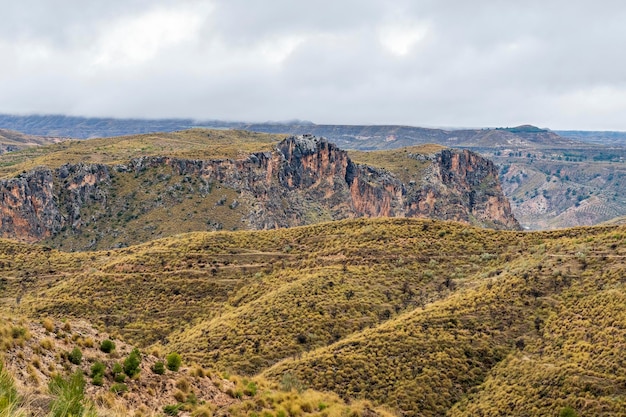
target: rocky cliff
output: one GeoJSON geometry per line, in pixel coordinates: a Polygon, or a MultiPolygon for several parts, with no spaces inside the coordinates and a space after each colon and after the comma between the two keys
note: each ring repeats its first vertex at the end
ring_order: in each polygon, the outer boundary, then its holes
{"type": "Polygon", "coordinates": [[[124,165],[82,164],[66,165],[54,170],[42,168],[0,182],[1,236],[30,242],[43,241],[72,250],[121,246],[175,233],[198,230],[239,229],[264,229],[302,225],[328,220],[361,217],[427,217],[458,221],[499,229],[519,229],[518,225],[501,190],[496,169],[491,162],[472,152],[446,149],[430,154],[406,154],[422,168],[420,180],[405,183],[391,171],[353,162],[347,153],[326,140],[306,135],[284,139],[272,152],[254,153],[245,158],[202,161],[167,157],[139,157],[124,165]]]}

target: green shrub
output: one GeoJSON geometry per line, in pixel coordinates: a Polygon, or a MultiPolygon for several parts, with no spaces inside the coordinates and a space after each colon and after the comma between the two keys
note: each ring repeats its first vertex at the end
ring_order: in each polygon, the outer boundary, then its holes
{"type": "Polygon", "coordinates": [[[91,367],[91,377],[94,377],[98,375],[104,375],[106,367],[105,366],[102,362],[99,361],[94,363],[91,367]]]}
{"type": "Polygon", "coordinates": [[[27,333],[26,329],[24,327],[18,326],[20,327],[12,327],[11,332],[12,337],[13,339],[17,339],[25,337],[26,333],[27,333]]]}
{"type": "Polygon", "coordinates": [[[115,363],[112,368],[113,378],[116,383],[123,383],[125,380],[126,376],[123,372],[123,367],[119,363],[115,363]]]}
{"type": "Polygon", "coordinates": [[[136,375],[140,372],[139,366],[141,362],[141,355],[138,349],[136,347],[124,361],[123,368],[124,372],[131,378],[136,375]]]}
{"type": "Polygon", "coordinates": [[[103,341],[100,346],[100,350],[105,353],[111,353],[114,349],[115,351],[115,343],[112,341],[108,339],[107,339],[103,341]]]}
{"type": "Polygon", "coordinates": [[[118,395],[128,391],[128,388],[126,384],[120,383],[115,383],[111,386],[110,391],[118,395]]]}
{"type": "Polygon", "coordinates": [[[114,375],[118,374],[123,372],[123,368],[120,363],[115,363],[112,368],[112,371],[114,375]]]}
{"type": "Polygon", "coordinates": [[[255,396],[257,392],[258,387],[257,387],[256,383],[251,381],[251,382],[248,383],[244,389],[243,393],[248,396],[255,396]]]}
{"type": "Polygon", "coordinates": [[[167,368],[171,371],[178,371],[180,367],[182,362],[182,358],[181,357],[178,353],[174,352],[172,352],[166,356],[167,366],[167,368]]]}
{"type": "Polygon", "coordinates": [[[53,377],[49,383],[49,392],[55,398],[52,402],[50,408],[50,416],[57,417],[82,416],[86,408],[83,403],[84,397],[85,380],[82,371],[78,370],[67,379],[67,380],[58,375],[53,377]]]}
{"type": "Polygon", "coordinates": [[[75,347],[68,355],[68,360],[73,364],[78,365],[81,363],[82,359],[82,354],[81,350],[77,347],[75,347]]]}
{"type": "Polygon", "coordinates": [[[99,374],[92,376],[92,381],[93,385],[100,386],[102,386],[104,383],[104,376],[100,374],[99,374]]]}
{"type": "Polygon", "coordinates": [[[158,361],[153,365],[152,370],[155,374],[162,375],[165,373],[165,366],[163,362],[162,361],[158,361]]]}
{"type": "Polygon", "coordinates": [[[177,416],[179,413],[181,406],[180,404],[176,404],[172,405],[168,405],[164,406],[163,411],[166,415],[173,416],[177,416]]]}
{"type": "Polygon", "coordinates": [[[578,417],[578,415],[575,410],[571,407],[568,406],[561,409],[559,413],[559,417],[578,417]]]}

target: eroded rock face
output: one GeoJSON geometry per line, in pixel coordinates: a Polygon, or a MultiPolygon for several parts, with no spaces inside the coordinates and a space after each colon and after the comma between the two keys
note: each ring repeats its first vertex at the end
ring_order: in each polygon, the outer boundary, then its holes
{"type": "MultiPolygon", "coordinates": [[[[241,220],[245,228],[262,229],[310,224],[320,221],[359,217],[427,217],[445,220],[454,220],[499,229],[519,229],[519,225],[513,216],[509,204],[501,190],[495,166],[489,161],[472,152],[447,149],[431,155],[407,155],[428,165],[421,181],[405,184],[389,171],[354,163],[345,152],[326,140],[310,136],[285,138],[273,152],[255,153],[244,159],[200,161],[163,157],[144,157],[134,159],[125,165],[110,166],[95,164],[66,165],[56,170],[38,169],[14,179],[0,181],[1,236],[31,242],[46,239],[67,228],[79,230],[89,223],[91,229],[97,229],[99,218],[87,218],[87,208],[96,206],[104,213],[112,196],[113,177],[150,175],[148,170],[166,166],[175,176],[198,179],[199,185],[181,193],[210,193],[214,184],[236,191],[240,197],[236,204],[243,202],[250,208],[241,220]]],[[[148,211],[145,207],[138,211],[131,192],[123,209],[144,215],[148,211]]]]}
{"type": "Polygon", "coordinates": [[[53,177],[51,171],[44,169],[39,169],[22,175],[17,178],[7,180],[0,182],[0,195],[1,233],[2,237],[9,237],[28,242],[36,242],[49,236],[61,227],[62,220],[56,204],[53,183],[53,177]]]}

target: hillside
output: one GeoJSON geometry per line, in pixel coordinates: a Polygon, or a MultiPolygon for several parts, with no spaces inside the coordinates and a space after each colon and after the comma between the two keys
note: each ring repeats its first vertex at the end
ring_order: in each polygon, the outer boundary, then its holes
{"type": "Polygon", "coordinates": [[[495,162],[501,170],[504,193],[511,203],[513,213],[524,229],[536,230],[599,224],[613,217],[626,215],[626,203],[619,196],[626,193],[625,185],[612,172],[622,172],[626,158],[622,132],[552,131],[529,125],[503,128],[465,129],[437,129],[406,126],[320,125],[309,122],[255,123],[213,121],[171,120],[97,119],[58,116],[16,116],[0,115],[0,126],[18,130],[32,134],[70,136],[79,138],[104,137],[135,133],[182,130],[194,125],[222,129],[241,129],[276,134],[280,136],[311,134],[324,137],[344,149],[373,150],[387,150],[429,143],[434,143],[449,147],[469,149],[495,162]],[[569,171],[568,178],[554,184],[554,173],[569,171]],[[580,199],[587,199],[593,192],[595,196],[582,204],[580,199]]]}
{"type": "Polygon", "coordinates": [[[277,384],[261,379],[241,378],[201,367],[196,364],[191,366],[181,365],[181,356],[174,352],[166,353],[158,349],[143,352],[119,340],[113,339],[82,321],[56,321],[49,317],[37,322],[21,317],[3,315],[0,327],[0,415],[9,417],[34,416],[165,416],[246,416],[251,408],[272,415],[298,409],[306,409],[311,416],[345,413],[366,414],[373,416],[390,417],[389,413],[363,401],[347,404],[334,394],[317,392],[309,389],[297,391],[284,383],[277,384]]]}
{"type": "Polygon", "coordinates": [[[0,154],[11,152],[34,147],[61,142],[61,139],[55,137],[37,136],[29,135],[14,131],[0,128],[0,154]]]}
{"type": "MultiPolygon", "coordinates": [[[[439,416],[556,415],[567,409],[580,415],[623,415],[626,411],[626,382],[621,351],[626,332],[626,317],[623,313],[626,230],[623,225],[529,233],[480,229],[457,223],[418,219],[356,219],[288,229],[185,234],[123,249],[95,252],[70,253],[6,241],[0,241],[3,310],[36,318],[48,317],[90,321],[100,330],[148,351],[178,351],[188,365],[194,362],[207,369],[224,370],[257,378],[335,392],[345,400],[367,400],[405,415],[439,416]]],[[[261,412],[257,404],[248,410],[261,412]]]]}
{"type": "Polygon", "coordinates": [[[296,226],[355,217],[428,217],[502,229],[519,229],[501,190],[496,169],[491,162],[471,152],[433,146],[412,148],[371,154],[355,153],[354,157],[325,140],[311,136],[291,137],[278,142],[276,136],[237,131],[190,130],[177,133],[74,141],[12,153],[0,158],[5,179],[0,182],[0,199],[3,216],[0,231],[2,236],[29,242],[42,241],[54,247],[69,250],[101,249],[126,246],[182,232],[216,230],[261,229],[296,226]]]}

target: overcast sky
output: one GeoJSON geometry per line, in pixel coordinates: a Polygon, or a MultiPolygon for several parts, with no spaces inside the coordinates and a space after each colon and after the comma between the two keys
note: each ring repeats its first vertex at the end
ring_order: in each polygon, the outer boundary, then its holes
{"type": "Polygon", "coordinates": [[[375,0],[170,0],[0,0],[0,113],[46,113],[92,116],[138,117],[174,117],[256,121],[302,119],[320,123],[351,124],[395,124],[460,127],[511,126],[526,123],[557,129],[626,130],[626,2],[606,0],[587,1],[375,0]]]}

